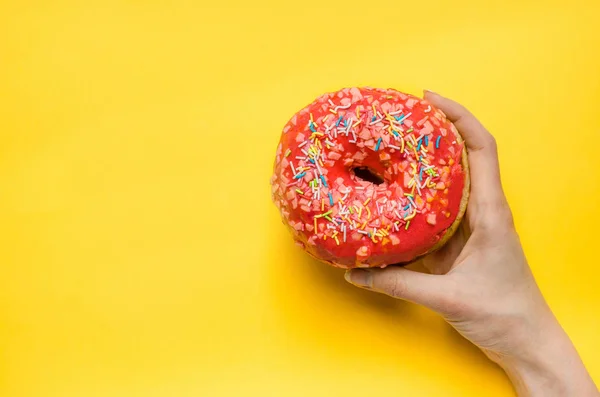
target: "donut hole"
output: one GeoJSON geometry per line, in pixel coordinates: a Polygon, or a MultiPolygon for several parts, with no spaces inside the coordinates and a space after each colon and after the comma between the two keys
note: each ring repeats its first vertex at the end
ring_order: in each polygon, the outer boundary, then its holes
{"type": "Polygon", "coordinates": [[[368,167],[362,166],[360,167],[356,167],[352,168],[352,171],[356,177],[364,181],[372,183],[376,185],[380,185],[384,182],[384,178],[376,172],[368,167]]]}

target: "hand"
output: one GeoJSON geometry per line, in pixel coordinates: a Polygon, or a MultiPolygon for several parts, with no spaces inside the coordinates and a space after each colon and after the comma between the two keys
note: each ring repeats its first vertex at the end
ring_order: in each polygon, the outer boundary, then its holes
{"type": "Polygon", "coordinates": [[[496,144],[494,138],[470,112],[460,105],[437,94],[426,91],[425,99],[446,113],[464,138],[468,152],[471,180],[471,193],[465,221],[459,230],[442,249],[424,258],[422,263],[431,274],[420,273],[399,267],[389,267],[385,269],[357,269],[346,272],[346,279],[355,285],[423,305],[439,313],[462,335],[483,350],[486,355],[505,369],[521,396],[599,396],[598,392],[570,341],[547,305],[536,283],[525,258],[501,184],[496,144]]]}

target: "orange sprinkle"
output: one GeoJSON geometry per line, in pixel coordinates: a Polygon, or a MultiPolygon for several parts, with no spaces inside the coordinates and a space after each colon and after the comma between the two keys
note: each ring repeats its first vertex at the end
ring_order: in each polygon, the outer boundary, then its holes
{"type": "Polygon", "coordinates": [[[359,229],[364,230],[365,226],[366,228],[367,221],[365,221],[361,226],[361,228],[359,229]]]}
{"type": "Polygon", "coordinates": [[[321,211],[324,211],[324,199],[322,199],[321,202],[321,211]]]}
{"type": "Polygon", "coordinates": [[[312,218],[314,219],[314,224],[315,234],[317,231],[317,219],[316,217],[312,218]]]}
{"type": "Polygon", "coordinates": [[[368,215],[368,218],[366,219],[370,219],[371,217],[371,212],[369,208],[370,207],[365,207],[367,211],[368,215]]]}
{"type": "Polygon", "coordinates": [[[357,104],[356,110],[356,114],[357,118],[360,118],[360,114],[359,107],[357,104]]]}

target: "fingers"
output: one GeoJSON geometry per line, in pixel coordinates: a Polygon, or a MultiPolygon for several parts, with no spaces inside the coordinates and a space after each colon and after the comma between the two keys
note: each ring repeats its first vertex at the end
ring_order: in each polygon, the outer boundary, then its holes
{"type": "Polygon", "coordinates": [[[389,267],[385,269],[356,269],[347,271],[345,277],[348,282],[359,287],[386,294],[393,297],[409,301],[426,306],[436,311],[443,312],[448,304],[448,299],[451,295],[442,281],[443,276],[439,276],[416,272],[399,267],[389,267]]]}
{"type": "Polygon", "coordinates": [[[436,93],[426,91],[424,97],[430,103],[444,112],[450,121],[454,123],[464,140],[467,148],[471,179],[471,200],[483,204],[490,204],[505,203],[505,198],[501,184],[496,143],[493,137],[477,119],[463,106],[436,93]]]}

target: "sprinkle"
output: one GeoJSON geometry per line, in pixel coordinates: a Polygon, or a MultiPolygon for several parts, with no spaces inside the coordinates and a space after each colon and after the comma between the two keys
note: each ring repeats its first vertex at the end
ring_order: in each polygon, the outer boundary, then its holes
{"type": "Polygon", "coordinates": [[[322,181],[325,188],[328,188],[328,185],[324,176],[325,175],[320,175],[320,177],[322,181]]]}
{"type": "Polygon", "coordinates": [[[346,242],[346,228],[344,225],[343,232],[343,241],[346,242]]]}
{"type": "Polygon", "coordinates": [[[288,148],[285,154],[285,157],[287,157],[291,154],[291,150],[288,148]]]}
{"type": "Polygon", "coordinates": [[[330,108],[329,111],[334,114],[337,115],[337,112],[333,109],[330,108]]]}
{"type": "Polygon", "coordinates": [[[365,206],[367,206],[368,202],[369,203],[371,199],[370,197],[362,204],[365,206]]]}
{"type": "Polygon", "coordinates": [[[400,150],[400,147],[394,145],[388,144],[387,147],[398,150],[400,150]]]}
{"type": "Polygon", "coordinates": [[[299,179],[306,175],[306,172],[302,172],[294,176],[294,179],[299,179]]]}
{"type": "Polygon", "coordinates": [[[335,108],[336,107],[332,100],[330,98],[328,101],[331,106],[335,108]]]}
{"type": "Polygon", "coordinates": [[[314,114],[310,113],[310,121],[314,123],[313,115],[314,114]]]}
{"type": "Polygon", "coordinates": [[[402,121],[402,122],[412,115],[412,112],[409,112],[407,115],[403,116],[401,120],[398,121],[402,121]]]}
{"type": "Polygon", "coordinates": [[[321,211],[324,211],[324,199],[321,199],[321,211]]]}
{"type": "Polygon", "coordinates": [[[314,222],[314,225],[315,233],[317,233],[317,217],[315,217],[313,218],[314,222]]]}
{"type": "Polygon", "coordinates": [[[429,136],[425,136],[425,146],[428,146],[429,140],[429,136]]]}
{"type": "Polygon", "coordinates": [[[441,140],[441,136],[442,135],[438,136],[436,140],[435,147],[436,149],[439,148],[440,140],[441,140]]]}
{"type": "Polygon", "coordinates": [[[299,148],[301,148],[307,144],[308,142],[309,141],[305,141],[298,145],[299,148]]]}
{"type": "Polygon", "coordinates": [[[323,119],[323,122],[326,122],[330,115],[326,115],[323,119]]]}
{"type": "Polygon", "coordinates": [[[421,168],[419,174],[419,180],[422,181],[423,179],[422,174],[423,176],[423,168],[421,168]]]}
{"type": "Polygon", "coordinates": [[[415,209],[417,208],[417,206],[413,199],[409,196],[408,199],[415,209]]]}
{"type": "Polygon", "coordinates": [[[362,230],[357,229],[357,232],[364,235],[368,235],[370,233],[366,232],[368,231],[362,230]]]}
{"type": "Polygon", "coordinates": [[[337,236],[334,237],[334,238],[336,242],[337,245],[340,245],[339,240],[337,236]]]}
{"type": "Polygon", "coordinates": [[[382,141],[382,140],[381,136],[378,140],[377,145],[376,143],[375,151],[378,151],[382,141]]]}
{"type": "Polygon", "coordinates": [[[406,224],[405,229],[406,230],[408,230],[410,223],[410,222],[409,220],[406,224]]]}
{"type": "Polygon", "coordinates": [[[431,111],[431,106],[429,105],[427,109],[423,112],[428,113],[431,111]]]}
{"type": "Polygon", "coordinates": [[[369,206],[365,207],[367,211],[367,215],[368,215],[367,219],[370,219],[371,217],[371,212],[369,207],[367,207],[369,206]]]}
{"type": "Polygon", "coordinates": [[[295,189],[297,193],[298,192],[300,195],[304,195],[304,192],[301,190],[297,188],[295,189]]]}
{"type": "Polygon", "coordinates": [[[340,115],[340,116],[336,123],[335,124],[335,125],[337,128],[340,124],[343,118],[343,115],[340,115]]]}
{"type": "Polygon", "coordinates": [[[422,141],[423,140],[419,140],[418,143],[417,151],[419,151],[421,149],[422,141]]]}
{"type": "Polygon", "coordinates": [[[314,124],[311,120],[311,122],[309,122],[309,127],[310,129],[313,133],[317,131],[316,130],[313,125],[314,124]]]}
{"type": "Polygon", "coordinates": [[[333,221],[329,216],[325,216],[323,217],[331,222],[333,222],[333,221]]]}
{"type": "Polygon", "coordinates": [[[374,102],[372,105],[373,114],[376,115],[377,113],[376,108],[374,102]]]}
{"type": "Polygon", "coordinates": [[[411,127],[408,131],[407,129],[407,134],[408,134],[414,131],[414,128],[411,127]]]}
{"type": "Polygon", "coordinates": [[[290,160],[290,166],[293,174],[294,174],[295,176],[296,172],[294,168],[293,164],[290,160]]]}
{"type": "Polygon", "coordinates": [[[393,116],[397,115],[402,113],[402,110],[397,110],[399,111],[390,112],[389,114],[393,116]]]}

